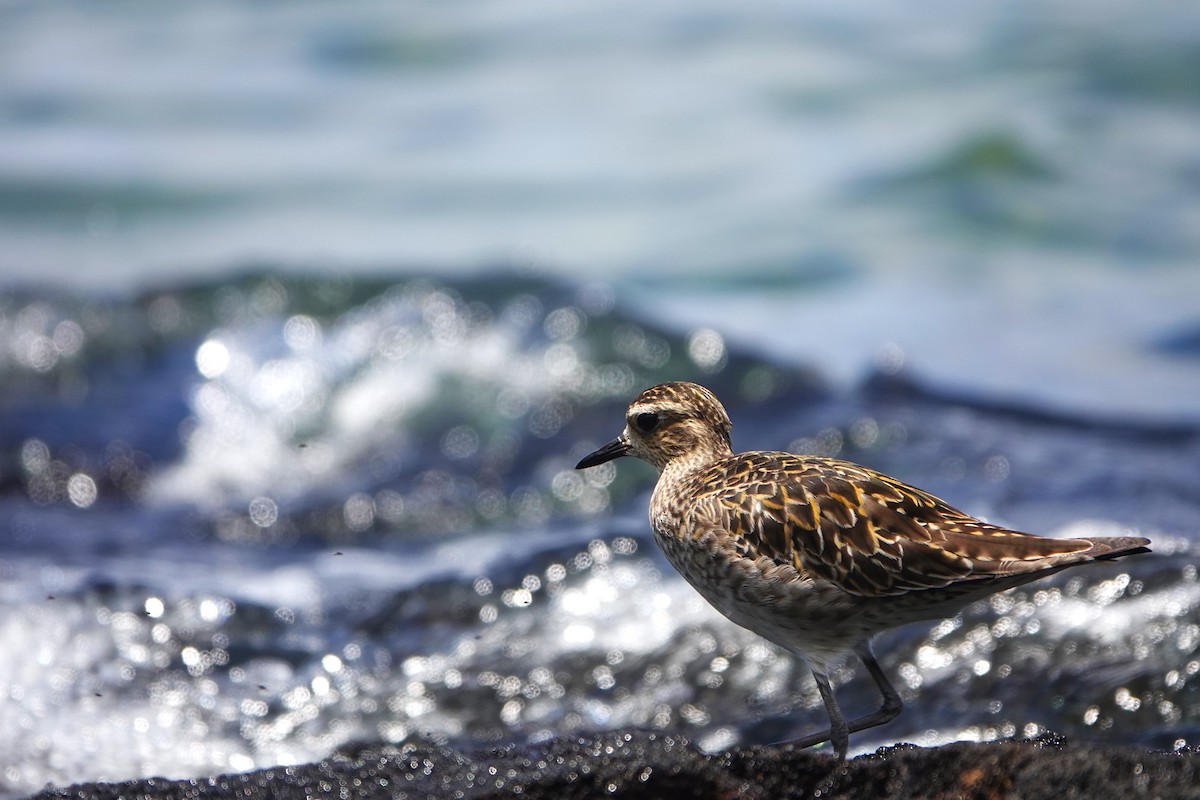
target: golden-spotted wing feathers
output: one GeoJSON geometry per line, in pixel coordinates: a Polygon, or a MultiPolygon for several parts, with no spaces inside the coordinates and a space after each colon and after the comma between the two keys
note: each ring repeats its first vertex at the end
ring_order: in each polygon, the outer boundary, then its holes
{"type": "Polygon", "coordinates": [[[979,521],[927,493],[848,462],[759,451],[732,457],[698,473],[692,487],[696,522],[725,530],[739,554],[788,564],[859,596],[883,596],[943,587],[953,583],[1037,572],[1104,554],[1110,546],[1081,539],[1053,539],[1013,531],[979,521]]]}

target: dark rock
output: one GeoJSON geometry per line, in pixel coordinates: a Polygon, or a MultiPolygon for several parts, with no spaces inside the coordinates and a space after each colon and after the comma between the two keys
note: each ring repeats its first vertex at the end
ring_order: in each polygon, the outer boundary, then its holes
{"type": "Polygon", "coordinates": [[[829,755],[782,745],[749,747],[712,755],[703,754],[680,737],[648,732],[612,732],[588,737],[555,739],[538,744],[471,750],[416,745],[394,746],[368,744],[351,747],[320,763],[191,780],[146,779],[113,784],[84,784],[37,794],[39,800],[58,798],[146,800],[289,798],[461,798],[465,800],[517,797],[533,800],[572,800],[576,798],[704,798],[736,800],[803,798],[1053,798],[1057,799],[1119,797],[1194,798],[1200,795],[1200,753],[1192,750],[1171,753],[1148,751],[1133,747],[1070,746],[1058,736],[984,743],[958,743],[930,749],[901,743],[838,765],[829,755]]]}

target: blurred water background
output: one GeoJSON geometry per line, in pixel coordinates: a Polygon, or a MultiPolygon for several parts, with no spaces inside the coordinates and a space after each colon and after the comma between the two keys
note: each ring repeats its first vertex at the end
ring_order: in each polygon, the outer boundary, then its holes
{"type": "MultiPolygon", "coordinates": [[[[1070,573],[970,607],[956,619],[883,636],[881,658],[911,702],[898,722],[854,738],[859,751],[903,739],[925,743],[1058,731],[1076,739],[1169,748],[1200,742],[1200,583],[1200,8],[1179,2],[853,3],[350,3],[4,2],[0,22],[0,797],[22,796],[51,783],[157,775],[184,777],[319,759],[350,740],[498,742],[628,726],[682,732],[708,749],[778,740],[824,723],[808,671],[719,617],[667,567],[648,536],[649,467],[629,461],[576,473],[575,460],[618,432],[626,401],[660,379],[699,379],[719,393],[735,421],[735,446],[836,454],[888,471],[997,522],[1052,535],[1135,532],[1154,538],[1155,555],[1070,573]]],[[[849,714],[876,702],[853,664],[837,676],[849,714]]]]}

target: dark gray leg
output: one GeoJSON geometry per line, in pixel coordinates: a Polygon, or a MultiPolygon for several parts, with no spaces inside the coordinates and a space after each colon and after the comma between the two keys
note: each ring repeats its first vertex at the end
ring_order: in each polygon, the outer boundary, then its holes
{"type": "Polygon", "coordinates": [[[883,701],[879,709],[871,713],[845,722],[826,675],[814,671],[814,676],[831,721],[831,730],[784,742],[798,748],[805,748],[831,740],[840,759],[844,759],[850,733],[868,729],[889,722],[899,715],[903,706],[902,699],[887,678],[867,643],[855,650],[880,691],[883,701]]]}
{"type": "Polygon", "coordinates": [[[900,714],[903,707],[902,699],[889,681],[875,658],[868,642],[856,650],[881,693],[883,700],[881,706],[877,711],[854,720],[851,724],[851,731],[862,730],[884,724],[893,720],[900,714]]]}
{"type": "Polygon", "coordinates": [[[843,716],[828,678],[825,674],[814,670],[813,674],[830,719],[831,726],[826,735],[835,749],[837,761],[844,761],[848,746],[849,729],[843,716]]]}

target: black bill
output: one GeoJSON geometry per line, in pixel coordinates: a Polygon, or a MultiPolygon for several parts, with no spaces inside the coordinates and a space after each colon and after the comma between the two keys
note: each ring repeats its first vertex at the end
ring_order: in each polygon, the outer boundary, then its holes
{"type": "Polygon", "coordinates": [[[622,437],[618,437],[585,457],[576,465],[575,469],[583,469],[599,465],[620,457],[627,455],[631,445],[622,437]]]}

